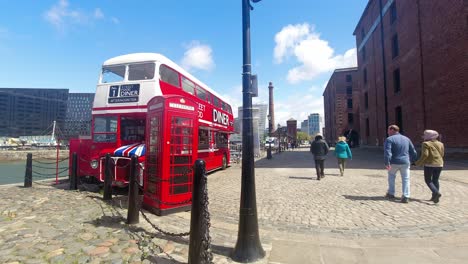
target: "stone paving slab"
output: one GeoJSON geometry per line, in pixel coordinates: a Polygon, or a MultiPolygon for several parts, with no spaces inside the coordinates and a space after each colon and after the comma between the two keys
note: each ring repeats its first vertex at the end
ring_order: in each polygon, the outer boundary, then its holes
{"type": "MultiPolygon", "coordinates": [[[[256,161],[256,189],[260,238],[267,256],[253,263],[384,263],[391,260],[401,263],[466,263],[468,248],[468,169],[457,163],[453,167],[449,162],[441,177],[441,188],[443,195],[440,203],[436,205],[426,201],[430,193],[424,182],[421,169],[412,170],[412,201],[408,204],[383,199],[386,189],[386,173],[381,163],[382,157],[375,151],[353,149],[354,159],[350,161],[344,177],[339,177],[336,161],[332,156],[326,162],[326,177],[321,181],[315,181],[312,156],[304,149],[274,155],[272,160],[261,159],[256,161]]],[[[169,237],[157,232],[140,216],[140,223],[134,226],[126,226],[126,195],[115,196],[111,202],[104,202],[98,193],[63,190],[67,186],[50,186],[34,183],[32,189],[15,186],[0,186],[0,263],[186,263],[188,256],[188,237],[169,237]]],[[[212,248],[215,263],[235,263],[230,257],[237,239],[239,209],[241,169],[240,164],[234,164],[230,169],[213,173],[208,176],[208,187],[210,204],[212,248]]],[[[180,233],[188,231],[190,223],[190,212],[183,212],[162,217],[147,214],[151,222],[167,231],[180,233]]],[[[402,182],[397,181],[397,191],[402,182]]]]}

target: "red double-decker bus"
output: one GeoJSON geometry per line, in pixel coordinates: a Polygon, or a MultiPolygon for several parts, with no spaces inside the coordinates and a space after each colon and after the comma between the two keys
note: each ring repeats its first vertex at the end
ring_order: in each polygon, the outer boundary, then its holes
{"type": "MultiPolygon", "coordinates": [[[[105,154],[110,153],[112,160],[113,185],[124,186],[128,183],[130,171],[129,161],[132,155],[136,155],[140,163],[140,183],[146,182],[142,177],[147,175],[146,168],[146,153],[151,153],[152,158],[163,159],[177,153],[181,155],[186,151],[182,144],[190,139],[192,146],[197,148],[190,151],[194,156],[190,158],[190,163],[199,158],[205,160],[207,171],[226,168],[230,164],[229,145],[229,136],[234,130],[232,109],[225,99],[200,81],[163,55],[154,53],[135,53],[112,58],[104,62],[97,86],[92,112],[92,127],[91,136],[87,138],[71,139],[70,144],[70,154],[78,153],[79,179],[103,182],[105,177],[104,168],[105,154]],[[148,118],[150,100],[155,101],[160,100],[162,117],[176,109],[186,111],[192,107],[195,115],[187,115],[183,122],[166,118],[158,118],[158,126],[152,130],[148,127],[151,122],[148,118]],[[191,138],[183,137],[175,132],[176,128],[166,130],[175,123],[181,126],[191,123],[191,138]],[[155,138],[165,140],[164,147],[155,152],[154,145],[155,138]],[[173,108],[163,102],[170,102],[173,108]],[[149,144],[153,147],[152,151],[148,148],[149,144]]],[[[164,174],[177,175],[176,171],[164,168],[164,174]]],[[[171,175],[160,175],[157,177],[168,177],[171,175]]],[[[170,163],[160,165],[171,167],[170,163]]],[[[152,110],[157,108],[153,103],[152,110]]],[[[181,158],[175,162],[181,162],[181,158]]]]}

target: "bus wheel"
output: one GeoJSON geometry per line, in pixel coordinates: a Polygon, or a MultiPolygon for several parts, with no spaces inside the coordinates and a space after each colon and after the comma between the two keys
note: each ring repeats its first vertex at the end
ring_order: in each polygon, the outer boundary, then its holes
{"type": "Polygon", "coordinates": [[[222,164],[222,168],[224,171],[227,167],[227,160],[226,155],[223,155],[222,164]]]}

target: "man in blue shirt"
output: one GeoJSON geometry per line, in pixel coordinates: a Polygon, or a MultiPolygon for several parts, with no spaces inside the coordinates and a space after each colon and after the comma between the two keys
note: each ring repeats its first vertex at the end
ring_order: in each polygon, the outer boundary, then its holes
{"type": "Polygon", "coordinates": [[[395,197],[395,179],[397,171],[400,171],[402,179],[402,196],[401,203],[408,203],[410,195],[410,164],[417,159],[417,153],[410,139],[404,136],[399,133],[399,127],[396,125],[389,126],[387,131],[389,136],[384,143],[384,157],[386,169],[388,170],[388,190],[385,198],[394,199],[395,197]]]}

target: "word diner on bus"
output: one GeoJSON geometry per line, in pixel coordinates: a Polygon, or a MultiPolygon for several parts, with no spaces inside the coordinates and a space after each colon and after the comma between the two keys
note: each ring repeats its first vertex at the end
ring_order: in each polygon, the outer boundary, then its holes
{"type": "Polygon", "coordinates": [[[213,109],[213,118],[214,122],[216,122],[227,126],[229,122],[229,118],[228,115],[218,111],[215,109],[213,109]]]}

